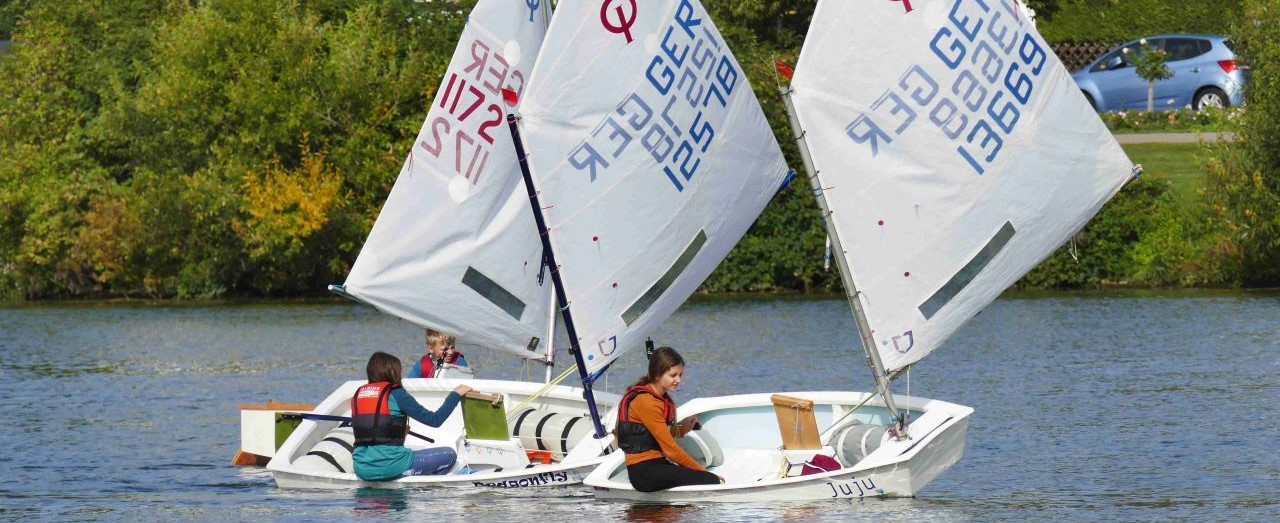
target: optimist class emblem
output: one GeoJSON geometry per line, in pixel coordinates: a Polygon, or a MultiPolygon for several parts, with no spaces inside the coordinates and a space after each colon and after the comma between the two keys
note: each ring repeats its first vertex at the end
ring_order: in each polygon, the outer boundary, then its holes
{"type": "Polygon", "coordinates": [[[905,354],[913,348],[914,344],[914,337],[913,330],[909,330],[900,335],[893,336],[888,340],[881,340],[881,346],[888,346],[890,342],[892,342],[894,349],[901,354],[905,354]]]}
{"type": "Polygon", "coordinates": [[[526,0],[525,2],[530,11],[529,22],[534,22],[534,15],[541,4],[539,0],[526,0]]]}
{"type": "Polygon", "coordinates": [[[606,0],[601,4],[600,19],[603,27],[611,33],[624,35],[628,44],[632,42],[631,28],[634,24],[638,10],[636,0],[606,0]]]}

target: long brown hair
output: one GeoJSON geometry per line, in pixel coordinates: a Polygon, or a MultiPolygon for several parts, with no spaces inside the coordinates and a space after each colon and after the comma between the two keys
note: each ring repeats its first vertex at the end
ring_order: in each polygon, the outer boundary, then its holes
{"type": "Polygon", "coordinates": [[[673,367],[686,364],[680,354],[670,347],[665,346],[656,349],[649,359],[648,373],[637,380],[632,386],[645,385],[651,384],[673,367]]]}
{"type": "Polygon", "coordinates": [[[395,385],[401,384],[402,374],[402,364],[398,357],[384,352],[379,351],[372,354],[369,360],[366,368],[367,378],[370,383],[385,382],[395,385]]]}

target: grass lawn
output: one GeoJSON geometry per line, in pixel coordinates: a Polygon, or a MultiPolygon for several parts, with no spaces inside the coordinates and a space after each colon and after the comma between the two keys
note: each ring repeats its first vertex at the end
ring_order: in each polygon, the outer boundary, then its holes
{"type": "Polygon", "coordinates": [[[1174,143],[1172,144],[1131,144],[1122,146],[1133,162],[1142,165],[1144,169],[1144,177],[1168,180],[1172,182],[1175,193],[1184,200],[1196,198],[1196,190],[1202,186],[1204,177],[1201,165],[1206,157],[1199,143],[1174,143]]]}

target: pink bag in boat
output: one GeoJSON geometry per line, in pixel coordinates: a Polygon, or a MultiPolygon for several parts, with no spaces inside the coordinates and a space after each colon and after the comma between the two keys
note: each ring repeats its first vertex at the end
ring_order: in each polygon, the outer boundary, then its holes
{"type": "Polygon", "coordinates": [[[802,468],[801,475],[808,475],[834,471],[843,468],[841,464],[834,457],[820,454],[816,454],[809,460],[802,463],[802,468]]]}

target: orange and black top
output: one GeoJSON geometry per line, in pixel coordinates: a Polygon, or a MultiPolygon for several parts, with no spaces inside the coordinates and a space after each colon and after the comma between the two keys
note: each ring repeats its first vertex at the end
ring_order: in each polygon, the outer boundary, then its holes
{"type": "Polygon", "coordinates": [[[389,405],[391,392],[402,386],[385,382],[372,382],[358,388],[351,401],[351,421],[356,445],[403,445],[408,431],[408,419],[405,415],[392,416],[389,405]]]}
{"type": "Polygon", "coordinates": [[[667,394],[659,397],[653,389],[646,385],[630,387],[622,398],[617,431],[620,445],[625,453],[625,463],[631,465],[664,457],[683,467],[700,471],[706,470],[703,466],[693,459],[676,443],[673,433],[675,429],[675,410],[674,403],[667,394]]]}

